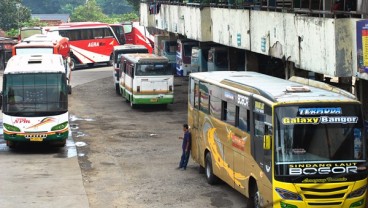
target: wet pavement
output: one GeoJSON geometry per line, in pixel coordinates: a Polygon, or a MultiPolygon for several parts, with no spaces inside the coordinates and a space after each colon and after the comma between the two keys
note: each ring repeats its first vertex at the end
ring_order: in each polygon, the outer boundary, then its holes
{"type": "MultiPolygon", "coordinates": [[[[52,207],[58,207],[62,208],[66,207],[85,208],[89,207],[88,199],[83,184],[80,168],[78,162],[77,146],[88,144],[75,143],[73,139],[73,134],[81,135],[83,134],[72,128],[64,148],[59,148],[40,143],[36,144],[19,145],[14,149],[9,149],[3,137],[2,121],[0,121],[0,166],[2,171],[0,171],[0,179],[1,183],[0,190],[0,207],[15,208],[20,208],[25,207],[29,208],[52,207]]],[[[71,122],[71,127],[75,125],[71,122]]]]}

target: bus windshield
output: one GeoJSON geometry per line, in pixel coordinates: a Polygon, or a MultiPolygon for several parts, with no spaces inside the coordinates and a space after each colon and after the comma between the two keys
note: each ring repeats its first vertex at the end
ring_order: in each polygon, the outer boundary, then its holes
{"type": "Polygon", "coordinates": [[[39,73],[37,74],[7,74],[4,78],[4,84],[3,107],[4,105],[3,113],[8,115],[17,116],[42,116],[55,115],[55,113],[66,113],[68,108],[67,97],[67,91],[65,74],[59,73],[39,73]]]}
{"type": "Polygon", "coordinates": [[[167,75],[171,75],[172,73],[171,69],[169,68],[167,63],[160,63],[158,64],[141,64],[137,65],[136,72],[135,74],[138,76],[152,76],[167,75]]]}
{"type": "Polygon", "coordinates": [[[359,105],[347,104],[342,104],[338,106],[302,106],[297,106],[277,107],[276,112],[275,151],[275,156],[276,164],[305,163],[326,163],[344,161],[363,161],[366,157],[363,153],[364,142],[363,135],[362,119],[359,105]]]}
{"type": "Polygon", "coordinates": [[[53,54],[53,48],[16,48],[16,54],[19,55],[25,55],[42,54],[53,54]]]}

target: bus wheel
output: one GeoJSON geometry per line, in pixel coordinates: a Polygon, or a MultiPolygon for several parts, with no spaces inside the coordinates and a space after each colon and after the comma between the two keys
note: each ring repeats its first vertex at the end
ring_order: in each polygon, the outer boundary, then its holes
{"type": "Polygon", "coordinates": [[[258,190],[257,185],[256,185],[252,188],[251,189],[249,195],[247,206],[248,207],[260,208],[261,207],[260,204],[260,194],[258,190]]]}
{"type": "Polygon", "coordinates": [[[206,177],[208,184],[213,185],[217,183],[218,181],[217,175],[216,177],[213,173],[212,163],[211,154],[212,153],[207,153],[206,156],[206,163],[205,167],[206,171],[206,177]]]}
{"type": "Polygon", "coordinates": [[[130,103],[130,105],[133,110],[136,106],[133,102],[131,98],[130,103]]]}
{"type": "Polygon", "coordinates": [[[76,62],[77,61],[73,58],[71,58],[70,61],[70,69],[71,71],[75,70],[76,62]]]}
{"type": "Polygon", "coordinates": [[[15,148],[16,145],[15,142],[7,140],[6,143],[7,146],[11,149],[15,148]]]}
{"type": "Polygon", "coordinates": [[[205,173],[206,169],[200,165],[199,164],[198,172],[201,174],[205,173]]]}
{"type": "Polygon", "coordinates": [[[112,66],[113,64],[113,57],[114,56],[110,55],[110,58],[108,62],[107,61],[107,66],[112,66]]]}
{"type": "Polygon", "coordinates": [[[61,148],[65,146],[66,144],[66,139],[62,140],[64,141],[58,141],[53,144],[55,147],[60,147],[61,148]]]}
{"type": "Polygon", "coordinates": [[[115,86],[116,94],[121,95],[120,88],[119,84],[115,84],[115,86]]]}

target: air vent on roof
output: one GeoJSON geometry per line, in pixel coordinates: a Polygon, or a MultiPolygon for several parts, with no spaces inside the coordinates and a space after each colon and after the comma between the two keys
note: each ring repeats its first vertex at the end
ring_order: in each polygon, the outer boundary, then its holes
{"type": "Polygon", "coordinates": [[[288,86],[286,89],[287,92],[297,93],[298,92],[310,92],[310,88],[306,86],[302,86],[298,85],[300,86],[288,86]]]}
{"type": "Polygon", "coordinates": [[[41,59],[42,55],[31,55],[31,56],[28,61],[28,64],[38,64],[42,63],[42,57],[41,59]]]}
{"type": "Polygon", "coordinates": [[[29,59],[28,64],[39,64],[43,62],[40,60],[30,60],[29,59]]]}

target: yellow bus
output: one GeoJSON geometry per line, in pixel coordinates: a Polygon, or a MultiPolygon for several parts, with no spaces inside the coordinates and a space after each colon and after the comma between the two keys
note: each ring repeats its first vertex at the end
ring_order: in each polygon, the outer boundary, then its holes
{"type": "Polygon", "coordinates": [[[318,207],[338,208],[366,207],[367,174],[366,143],[361,104],[352,94],[327,84],[294,76],[289,81],[253,72],[216,71],[212,72],[191,73],[189,78],[188,119],[192,135],[192,157],[200,166],[200,170],[205,172],[208,184],[214,184],[220,179],[249,198],[247,207],[281,207],[285,208],[318,207]]]}

